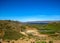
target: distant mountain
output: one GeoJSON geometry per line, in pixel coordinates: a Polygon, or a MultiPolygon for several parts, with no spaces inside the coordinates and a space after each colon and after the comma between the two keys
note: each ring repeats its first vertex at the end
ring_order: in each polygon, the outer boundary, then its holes
{"type": "Polygon", "coordinates": [[[60,22],[60,21],[29,21],[31,22],[26,22],[24,23],[31,24],[46,24],[54,22],[60,22]]]}

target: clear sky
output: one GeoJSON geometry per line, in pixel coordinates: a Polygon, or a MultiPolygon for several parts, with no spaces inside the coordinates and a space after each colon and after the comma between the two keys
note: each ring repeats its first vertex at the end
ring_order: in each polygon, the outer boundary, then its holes
{"type": "Polygon", "coordinates": [[[0,0],[0,20],[13,20],[24,21],[22,22],[27,21],[39,21],[52,20],[60,20],[60,0],[0,0]]]}

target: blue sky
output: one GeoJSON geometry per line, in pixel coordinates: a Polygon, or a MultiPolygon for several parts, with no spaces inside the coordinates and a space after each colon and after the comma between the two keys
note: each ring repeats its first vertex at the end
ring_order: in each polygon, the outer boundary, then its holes
{"type": "Polygon", "coordinates": [[[60,0],[0,0],[0,20],[16,20],[25,22],[26,21],[43,21],[48,20],[46,21],[50,20],[48,21],[53,20],[60,20],[60,0]]]}

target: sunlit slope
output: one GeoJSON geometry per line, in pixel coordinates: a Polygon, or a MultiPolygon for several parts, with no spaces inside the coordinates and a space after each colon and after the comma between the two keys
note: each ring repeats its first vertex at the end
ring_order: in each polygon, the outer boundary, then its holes
{"type": "Polygon", "coordinates": [[[16,21],[4,20],[0,20],[0,38],[5,39],[11,40],[16,39],[16,40],[22,37],[24,36],[20,33],[19,34],[21,27],[21,23],[16,21]]]}

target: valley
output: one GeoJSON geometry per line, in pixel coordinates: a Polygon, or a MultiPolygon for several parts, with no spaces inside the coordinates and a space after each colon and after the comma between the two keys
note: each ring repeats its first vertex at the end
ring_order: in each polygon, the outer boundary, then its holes
{"type": "Polygon", "coordinates": [[[31,22],[33,23],[29,22],[23,23],[18,21],[4,20],[0,20],[0,43],[60,43],[60,22],[59,21],[55,21],[51,22],[53,21],[49,22],[47,21],[46,23],[46,21],[42,23],[43,22],[31,22]]]}

